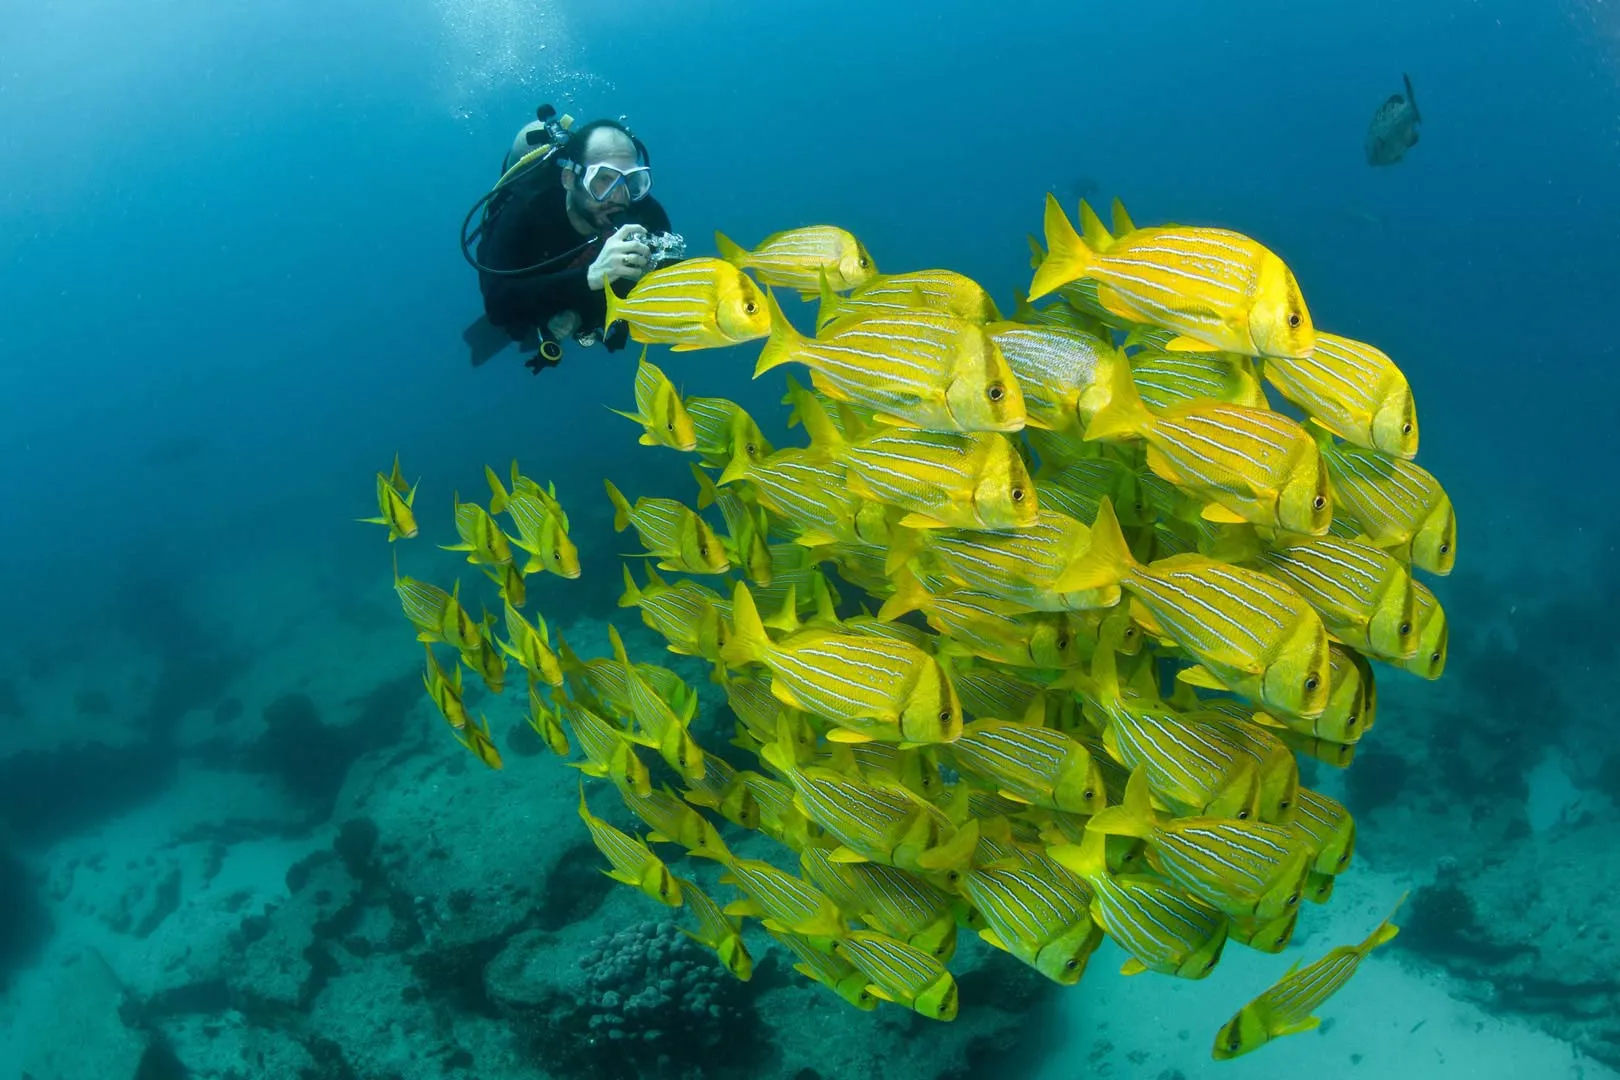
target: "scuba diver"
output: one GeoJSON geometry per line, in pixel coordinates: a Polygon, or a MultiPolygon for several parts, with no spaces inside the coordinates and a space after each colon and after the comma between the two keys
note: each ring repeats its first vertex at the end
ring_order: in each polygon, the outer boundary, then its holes
{"type": "MultiPolygon", "coordinates": [[[[502,178],[470,211],[463,225],[463,254],[478,271],[486,313],[463,332],[474,366],[482,365],[514,341],[535,354],[525,362],[534,374],[559,362],[566,338],[586,347],[602,341],[606,307],[603,290],[616,287],[622,296],[649,268],[684,257],[684,241],[673,233],[664,207],[650,195],[652,176],[647,148],[622,121],[598,119],[577,127],[547,104],[536,111],[538,119],[520,130],[504,162],[502,178]],[[482,211],[476,230],[468,230],[482,211]]],[[[604,342],[609,352],[623,348],[628,327],[620,323],[604,342]]]]}

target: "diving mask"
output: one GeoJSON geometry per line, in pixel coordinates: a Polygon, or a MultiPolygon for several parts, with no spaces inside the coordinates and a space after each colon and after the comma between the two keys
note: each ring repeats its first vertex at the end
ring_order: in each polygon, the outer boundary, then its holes
{"type": "Polygon", "coordinates": [[[576,171],[587,194],[596,202],[606,202],[622,185],[630,201],[639,201],[649,194],[652,184],[652,172],[649,166],[636,166],[626,170],[603,161],[582,168],[575,166],[576,171]]]}

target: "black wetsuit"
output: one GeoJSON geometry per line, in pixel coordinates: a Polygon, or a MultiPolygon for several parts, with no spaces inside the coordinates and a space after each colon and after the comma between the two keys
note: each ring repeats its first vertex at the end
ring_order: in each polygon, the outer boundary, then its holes
{"type": "MultiPolygon", "coordinates": [[[[534,330],[544,338],[548,322],[559,313],[571,310],[579,314],[578,334],[602,330],[607,310],[602,292],[589,288],[586,270],[601,252],[602,240],[595,239],[564,264],[544,272],[518,276],[498,276],[480,272],[480,286],[489,322],[504,329],[514,340],[525,341],[534,330]]],[[[514,191],[493,218],[487,222],[477,252],[478,262],[495,269],[513,269],[535,265],[584,244],[566,212],[566,192],[548,170],[549,184],[514,191]]],[[[662,205],[650,196],[632,204],[616,220],[618,225],[639,224],[654,233],[671,231],[670,222],[662,205]]],[[[609,335],[608,349],[623,348],[623,334],[609,335]]],[[[618,292],[622,296],[631,283],[621,281],[618,292]]]]}

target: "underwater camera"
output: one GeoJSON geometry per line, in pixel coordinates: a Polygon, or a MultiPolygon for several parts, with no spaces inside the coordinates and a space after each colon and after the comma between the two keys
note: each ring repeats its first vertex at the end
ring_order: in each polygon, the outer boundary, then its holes
{"type": "Polygon", "coordinates": [[[647,233],[642,241],[649,249],[647,269],[654,269],[664,263],[680,261],[686,257],[686,241],[681,234],[671,232],[647,233]]]}

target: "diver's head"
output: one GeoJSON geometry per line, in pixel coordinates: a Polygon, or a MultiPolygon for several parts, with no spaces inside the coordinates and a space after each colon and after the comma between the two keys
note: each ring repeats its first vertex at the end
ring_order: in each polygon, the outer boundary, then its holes
{"type": "Polygon", "coordinates": [[[644,196],[650,187],[651,175],[643,162],[636,142],[622,125],[613,120],[596,120],[576,129],[561,157],[562,164],[561,181],[566,192],[567,209],[576,229],[583,235],[593,235],[616,228],[632,202],[644,196]]]}

